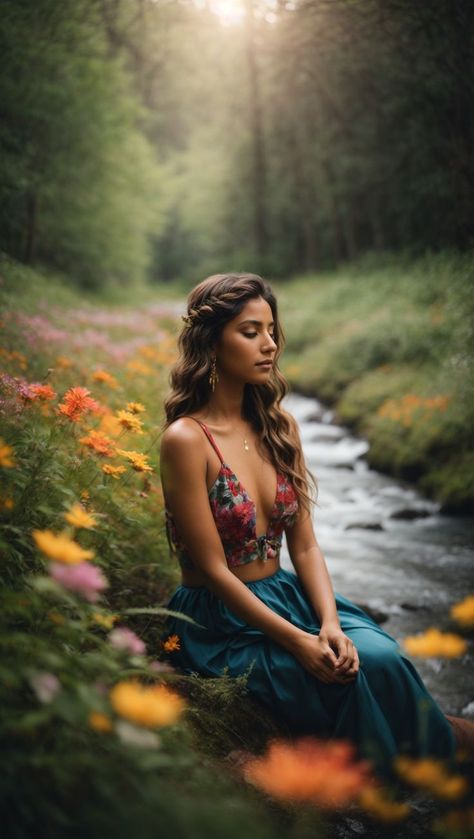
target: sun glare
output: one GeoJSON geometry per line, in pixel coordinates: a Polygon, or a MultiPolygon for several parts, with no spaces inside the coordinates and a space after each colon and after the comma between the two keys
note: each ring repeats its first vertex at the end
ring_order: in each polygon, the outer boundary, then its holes
{"type": "Polygon", "coordinates": [[[243,2],[240,0],[209,0],[209,8],[219,19],[224,26],[230,26],[240,24],[243,20],[245,16],[245,10],[243,2]]]}

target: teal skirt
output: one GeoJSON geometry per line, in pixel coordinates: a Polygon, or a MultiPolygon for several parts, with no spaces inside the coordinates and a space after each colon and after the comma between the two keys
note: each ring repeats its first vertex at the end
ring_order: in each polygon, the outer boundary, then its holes
{"type": "MultiPolygon", "coordinates": [[[[313,735],[317,737],[348,739],[355,745],[359,757],[370,758],[376,771],[390,776],[393,758],[399,754],[439,757],[454,763],[455,741],[451,726],[434,699],[427,690],[420,676],[395,639],[378,626],[364,611],[340,594],[334,594],[342,630],[356,645],[360,661],[359,671],[352,682],[344,685],[323,683],[305,669],[290,652],[235,614],[208,588],[179,585],[166,606],[171,610],[182,613],[196,621],[202,628],[175,617],[168,617],[164,635],[177,634],[180,639],[180,649],[168,654],[169,663],[185,674],[197,673],[205,677],[219,677],[225,670],[229,676],[238,676],[248,672],[247,689],[275,716],[280,717],[291,736],[313,735]]],[[[319,634],[320,623],[296,574],[280,568],[276,573],[263,579],[244,583],[258,598],[276,613],[304,631],[319,634]]]]}

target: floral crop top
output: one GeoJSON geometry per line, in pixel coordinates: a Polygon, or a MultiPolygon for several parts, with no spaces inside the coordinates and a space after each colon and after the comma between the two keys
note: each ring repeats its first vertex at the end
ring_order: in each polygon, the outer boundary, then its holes
{"type": "MultiPolygon", "coordinates": [[[[283,474],[277,472],[277,485],[275,499],[266,533],[257,537],[256,530],[256,507],[237,477],[224,461],[219,449],[206,425],[196,419],[208,438],[220,459],[221,465],[218,475],[208,494],[212,513],[221,539],[229,568],[247,564],[257,559],[267,560],[280,554],[283,531],[294,524],[298,510],[297,496],[292,484],[283,474]]],[[[172,516],[165,506],[166,527],[169,545],[172,552],[176,554],[181,567],[191,569],[195,567],[185,546],[181,541],[172,516]]]]}

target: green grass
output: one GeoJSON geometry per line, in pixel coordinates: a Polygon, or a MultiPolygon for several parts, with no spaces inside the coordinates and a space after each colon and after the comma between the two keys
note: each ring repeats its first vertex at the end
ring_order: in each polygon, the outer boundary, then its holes
{"type": "Polygon", "coordinates": [[[374,467],[401,477],[420,481],[423,490],[442,503],[444,510],[467,512],[474,507],[474,493],[469,469],[461,466],[469,461],[474,429],[474,340],[472,326],[474,315],[474,254],[427,254],[415,261],[403,257],[368,258],[329,274],[302,276],[279,288],[287,343],[282,366],[295,390],[315,395],[334,406],[337,418],[368,438],[370,445],[368,460],[374,467]],[[436,397],[447,397],[447,405],[431,410],[419,407],[398,420],[395,404],[390,417],[381,407],[390,400],[401,400],[412,395],[426,401],[436,397]]]}

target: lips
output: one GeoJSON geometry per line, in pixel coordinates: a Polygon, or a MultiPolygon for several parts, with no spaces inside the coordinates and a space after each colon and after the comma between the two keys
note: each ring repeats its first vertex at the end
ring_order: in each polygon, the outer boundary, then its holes
{"type": "Polygon", "coordinates": [[[263,367],[268,368],[272,367],[273,363],[271,360],[266,361],[257,363],[258,364],[255,366],[259,366],[263,367]]]}

